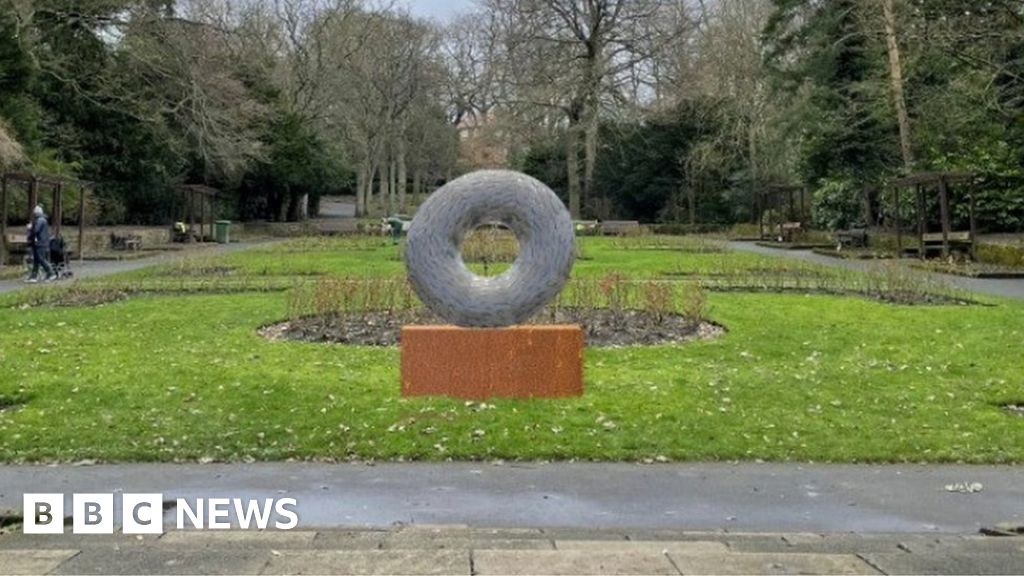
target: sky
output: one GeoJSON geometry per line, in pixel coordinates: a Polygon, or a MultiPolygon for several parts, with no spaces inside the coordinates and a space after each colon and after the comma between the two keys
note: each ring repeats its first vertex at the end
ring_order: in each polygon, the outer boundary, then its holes
{"type": "Polygon", "coordinates": [[[408,5],[413,14],[420,17],[430,18],[441,21],[447,21],[453,16],[461,12],[469,10],[472,6],[474,0],[400,0],[400,3],[408,5]]]}

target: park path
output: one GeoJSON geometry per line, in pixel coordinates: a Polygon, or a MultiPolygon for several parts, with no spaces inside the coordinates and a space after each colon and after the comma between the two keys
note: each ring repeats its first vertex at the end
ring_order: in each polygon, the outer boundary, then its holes
{"type": "Polygon", "coordinates": [[[329,234],[351,233],[357,231],[357,220],[355,216],[355,203],[353,197],[333,196],[321,198],[319,214],[317,218],[312,220],[312,224],[320,233],[329,234]]]}
{"type": "Polygon", "coordinates": [[[693,531],[500,528],[461,526],[396,526],[389,529],[245,530],[178,530],[175,524],[165,522],[165,533],[148,535],[115,534],[70,534],[50,535],[0,534],[0,569],[11,574],[447,574],[465,576],[501,575],[686,574],[1024,574],[1024,537],[993,537],[926,533],[877,535],[847,534],[702,532],[693,531]]]}
{"type": "MultiPolygon", "coordinates": [[[[152,256],[130,260],[105,260],[80,262],[74,259],[70,266],[75,279],[81,279],[99,277],[151,267],[189,255],[203,254],[208,255],[217,255],[246,250],[258,245],[267,243],[264,241],[254,241],[252,242],[236,242],[224,245],[216,244],[180,251],[158,253],[152,256]]],[[[25,283],[20,279],[0,280],[0,294],[6,293],[31,286],[41,287],[66,285],[68,281],[64,280],[47,285],[43,284],[30,285],[25,283]]]]}
{"type": "MultiPolygon", "coordinates": [[[[851,260],[820,255],[810,250],[789,250],[765,247],[754,242],[740,241],[731,241],[727,244],[735,250],[803,261],[832,267],[863,271],[879,264],[875,261],[865,260],[851,260]]],[[[952,275],[922,272],[954,287],[982,294],[1020,299],[1024,299],[1024,279],[989,279],[971,278],[952,275]]]]}
{"type": "Polygon", "coordinates": [[[741,531],[903,533],[923,532],[970,533],[1005,522],[1024,526],[1024,467],[945,465],[847,465],[691,463],[645,465],[625,463],[433,463],[327,464],[294,462],[239,464],[123,464],[88,466],[0,466],[0,509],[20,510],[24,492],[160,492],[166,499],[208,497],[295,498],[302,528],[351,526],[386,527],[397,523],[516,527],[630,528],[741,531]],[[955,483],[975,484],[981,491],[962,493],[946,489],[955,483]]]}

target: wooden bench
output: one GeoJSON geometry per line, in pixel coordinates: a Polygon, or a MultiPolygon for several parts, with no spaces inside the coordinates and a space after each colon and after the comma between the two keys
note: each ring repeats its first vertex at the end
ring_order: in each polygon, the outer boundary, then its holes
{"type": "Polygon", "coordinates": [[[8,233],[3,237],[4,245],[0,247],[0,252],[6,249],[6,254],[0,253],[0,261],[7,265],[13,265],[16,260],[12,260],[11,257],[22,256],[26,262],[30,260],[30,249],[28,242],[27,234],[8,233]]]}
{"type": "Polygon", "coordinates": [[[786,242],[793,242],[795,236],[799,235],[802,231],[803,227],[801,222],[785,222],[780,225],[782,238],[786,242]]]}
{"type": "Polygon", "coordinates": [[[574,228],[577,233],[590,233],[596,231],[600,228],[600,223],[595,220],[576,220],[574,223],[574,228]]]}
{"type": "Polygon", "coordinates": [[[5,241],[8,246],[17,245],[27,245],[28,239],[26,234],[10,234],[10,233],[5,236],[5,241]]]}
{"type": "Polygon", "coordinates": [[[119,235],[115,233],[110,233],[110,244],[112,249],[117,250],[131,250],[133,251],[141,249],[142,245],[142,240],[140,236],[136,235],[119,235]]]}
{"type": "Polygon", "coordinates": [[[762,233],[762,240],[767,240],[781,242],[792,243],[796,237],[803,231],[803,226],[801,222],[784,222],[765,229],[762,233]]]}
{"type": "MultiPolygon", "coordinates": [[[[974,241],[970,231],[956,231],[947,233],[947,238],[948,244],[951,249],[969,248],[973,245],[974,241]]],[[[941,251],[943,248],[943,233],[925,233],[922,238],[922,250],[926,253],[933,251],[941,251]]]]}
{"type": "Polygon", "coordinates": [[[27,234],[15,234],[9,233],[5,236],[5,240],[4,244],[7,250],[12,254],[25,253],[29,253],[28,239],[27,234]]]}
{"type": "Polygon", "coordinates": [[[639,234],[641,231],[640,225],[638,221],[605,221],[600,224],[602,234],[607,235],[614,235],[618,236],[633,235],[639,234]]]}
{"type": "Polygon", "coordinates": [[[868,230],[865,228],[855,228],[847,230],[836,230],[837,250],[840,250],[845,247],[853,247],[860,248],[867,247],[868,243],[868,230]]]}

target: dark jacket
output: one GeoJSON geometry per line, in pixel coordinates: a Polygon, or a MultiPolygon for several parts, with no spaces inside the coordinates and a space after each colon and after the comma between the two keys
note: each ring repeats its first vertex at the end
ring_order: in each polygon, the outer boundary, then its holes
{"type": "Polygon", "coordinates": [[[36,247],[44,247],[48,249],[51,238],[49,225],[45,216],[39,216],[34,222],[29,237],[29,244],[36,247]]]}

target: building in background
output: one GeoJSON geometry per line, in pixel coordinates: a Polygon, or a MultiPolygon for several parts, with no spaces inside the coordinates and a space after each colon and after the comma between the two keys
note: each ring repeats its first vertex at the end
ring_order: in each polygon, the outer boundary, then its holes
{"type": "Polygon", "coordinates": [[[459,135],[459,151],[458,166],[460,174],[475,170],[489,168],[504,168],[508,166],[509,153],[508,144],[498,116],[493,112],[468,114],[459,122],[457,127],[459,135]]]}

